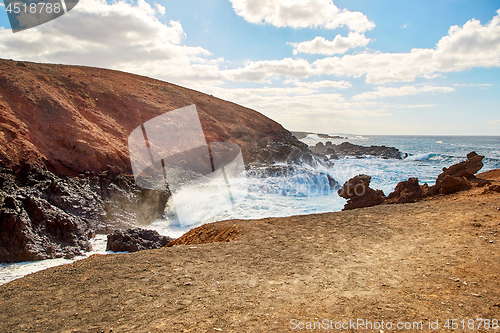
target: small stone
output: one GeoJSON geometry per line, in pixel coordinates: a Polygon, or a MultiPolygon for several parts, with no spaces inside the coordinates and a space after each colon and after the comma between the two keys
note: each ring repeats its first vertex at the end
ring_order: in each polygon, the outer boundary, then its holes
{"type": "Polygon", "coordinates": [[[482,295],[478,294],[472,293],[473,296],[478,297],[482,297],[482,295]]]}

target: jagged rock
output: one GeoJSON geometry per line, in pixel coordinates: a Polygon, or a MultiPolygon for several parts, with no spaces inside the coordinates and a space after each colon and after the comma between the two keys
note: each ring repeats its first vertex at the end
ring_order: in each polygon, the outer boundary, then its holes
{"type": "Polygon", "coordinates": [[[384,194],[381,190],[375,190],[370,188],[369,184],[371,180],[371,176],[361,174],[348,180],[342,187],[338,192],[339,196],[340,196],[348,200],[343,209],[344,210],[348,210],[353,209],[373,206],[381,204],[385,201],[386,198],[384,194]]]}
{"type": "Polygon", "coordinates": [[[88,225],[78,217],[69,214],[56,207],[50,205],[46,200],[29,195],[25,197],[19,196],[15,199],[9,196],[5,196],[5,192],[0,192],[0,200],[3,196],[3,204],[0,204],[0,262],[7,262],[28,261],[62,257],[70,253],[74,256],[79,254],[83,251],[91,251],[91,246],[89,239],[92,234],[88,225]]]}
{"type": "Polygon", "coordinates": [[[410,178],[406,181],[399,182],[396,186],[394,191],[387,196],[386,203],[392,204],[393,203],[406,203],[415,202],[423,198],[424,192],[422,188],[418,182],[418,178],[410,178]]]}
{"type": "Polygon", "coordinates": [[[468,189],[472,188],[472,186],[469,180],[465,177],[456,177],[448,175],[446,175],[440,180],[439,187],[439,194],[449,194],[464,190],[468,190],[468,189]]]}
{"type": "Polygon", "coordinates": [[[10,262],[27,261],[61,257],[70,258],[90,249],[89,239],[94,235],[95,231],[106,232],[107,228],[129,227],[141,223],[145,224],[161,217],[168,198],[168,192],[137,189],[132,177],[122,176],[110,179],[104,174],[80,178],[74,177],[59,177],[43,167],[31,164],[23,164],[17,174],[8,169],[0,168],[0,262],[10,262]]]}
{"type": "Polygon", "coordinates": [[[430,187],[427,195],[448,194],[463,190],[469,189],[472,187],[470,180],[474,179],[476,174],[483,166],[482,160],[485,158],[479,155],[475,152],[472,152],[467,155],[467,160],[453,165],[448,168],[443,168],[443,172],[438,177],[434,186],[430,187]]]}
{"type": "MultiPolygon", "coordinates": [[[[477,179],[474,175],[483,167],[482,159],[485,157],[472,152],[467,155],[467,160],[456,164],[448,168],[443,168],[443,172],[437,177],[436,184],[430,187],[426,184],[419,186],[417,178],[410,178],[406,181],[399,182],[394,190],[389,196],[385,197],[382,191],[377,191],[369,188],[371,177],[366,175],[359,175],[346,182],[338,192],[339,196],[349,200],[344,207],[344,210],[372,206],[380,204],[386,204],[416,202],[426,197],[441,194],[445,195],[472,188],[471,180],[477,181],[479,188],[490,184],[490,181],[477,179]]],[[[483,192],[500,191],[500,186],[493,185],[483,192]]]]}
{"type": "Polygon", "coordinates": [[[325,146],[322,142],[317,143],[315,146],[310,147],[310,150],[314,153],[320,155],[324,155],[328,157],[330,159],[338,159],[338,156],[334,148],[333,149],[333,144],[329,141],[328,141],[325,146]]]}
{"type": "Polygon", "coordinates": [[[133,229],[123,230],[116,230],[107,236],[107,246],[106,250],[117,252],[127,251],[129,252],[133,252],[150,249],[156,249],[167,245],[173,239],[166,236],[162,236],[157,232],[153,230],[148,230],[137,228],[133,229]]]}
{"type": "Polygon", "coordinates": [[[443,168],[443,173],[438,176],[438,180],[443,177],[447,175],[455,177],[464,177],[468,179],[473,179],[475,174],[483,167],[482,161],[485,157],[479,155],[474,151],[467,154],[467,160],[453,165],[448,168],[443,168]]]}
{"type": "Polygon", "coordinates": [[[372,146],[368,147],[352,144],[348,142],[344,142],[338,145],[333,144],[329,141],[324,145],[321,143],[316,144],[316,146],[310,148],[310,150],[316,153],[321,154],[330,153],[334,151],[336,155],[331,158],[343,158],[347,156],[352,156],[360,158],[364,156],[371,156],[380,157],[384,159],[402,159],[400,151],[396,147],[376,146],[372,146]]]}

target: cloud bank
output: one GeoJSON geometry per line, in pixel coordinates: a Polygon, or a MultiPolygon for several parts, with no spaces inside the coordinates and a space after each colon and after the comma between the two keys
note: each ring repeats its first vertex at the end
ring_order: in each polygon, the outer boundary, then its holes
{"type": "Polygon", "coordinates": [[[121,0],[110,5],[105,0],[81,0],[78,6],[66,15],[38,27],[15,34],[6,29],[0,30],[0,53],[2,57],[43,62],[74,64],[102,67],[127,71],[160,78],[178,83],[186,83],[201,79],[214,83],[222,83],[222,77],[219,71],[219,59],[209,59],[210,51],[200,47],[190,47],[180,44],[185,37],[181,22],[171,21],[167,24],[161,23],[157,16],[165,13],[165,8],[160,5],[152,6],[143,0],[138,0],[135,5],[121,0]]]}
{"type": "Polygon", "coordinates": [[[353,31],[362,32],[373,29],[376,26],[362,12],[352,12],[345,9],[341,10],[330,0],[230,0],[232,4],[234,11],[248,22],[256,24],[268,24],[278,27],[305,28],[315,28],[319,27],[327,29],[335,29],[344,26],[353,31]]]}

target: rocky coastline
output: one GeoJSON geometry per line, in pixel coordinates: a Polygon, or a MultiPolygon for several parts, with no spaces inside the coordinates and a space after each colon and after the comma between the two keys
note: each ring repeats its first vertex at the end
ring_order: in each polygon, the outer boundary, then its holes
{"type": "Polygon", "coordinates": [[[131,131],[150,119],[169,111],[195,104],[207,142],[229,142],[237,144],[241,149],[246,165],[270,165],[276,162],[287,164],[308,164],[324,163],[324,157],[317,155],[279,124],[255,111],[199,92],[157,80],[117,71],[87,67],[32,63],[0,59],[0,262],[18,262],[63,257],[69,258],[91,249],[89,239],[96,233],[110,233],[116,229],[126,229],[148,224],[161,217],[170,194],[168,190],[162,191],[141,189],[135,184],[129,159],[127,140],[131,131]]]}

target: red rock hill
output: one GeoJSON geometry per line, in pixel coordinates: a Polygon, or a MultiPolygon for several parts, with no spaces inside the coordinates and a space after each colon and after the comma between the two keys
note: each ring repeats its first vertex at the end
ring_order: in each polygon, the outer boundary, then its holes
{"type": "Polygon", "coordinates": [[[278,123],[253,110],[192,90],[158,80],[117,71],[87,67],[20,62],[0,59],[0,161],[3,166],[13,169],[25,162],[43,163],[52,171],[61,175],[71,176],[89,171],[94,172],[109,170],[114,174],[131,172],[127,143],[128,136],[132,130],[144,122],[166,112],[192,104],[196,105],[206,137],[209,142],[232,142],[240,145],[246,163],[293,160],[310,157],[310,151],[278,123]]]}

